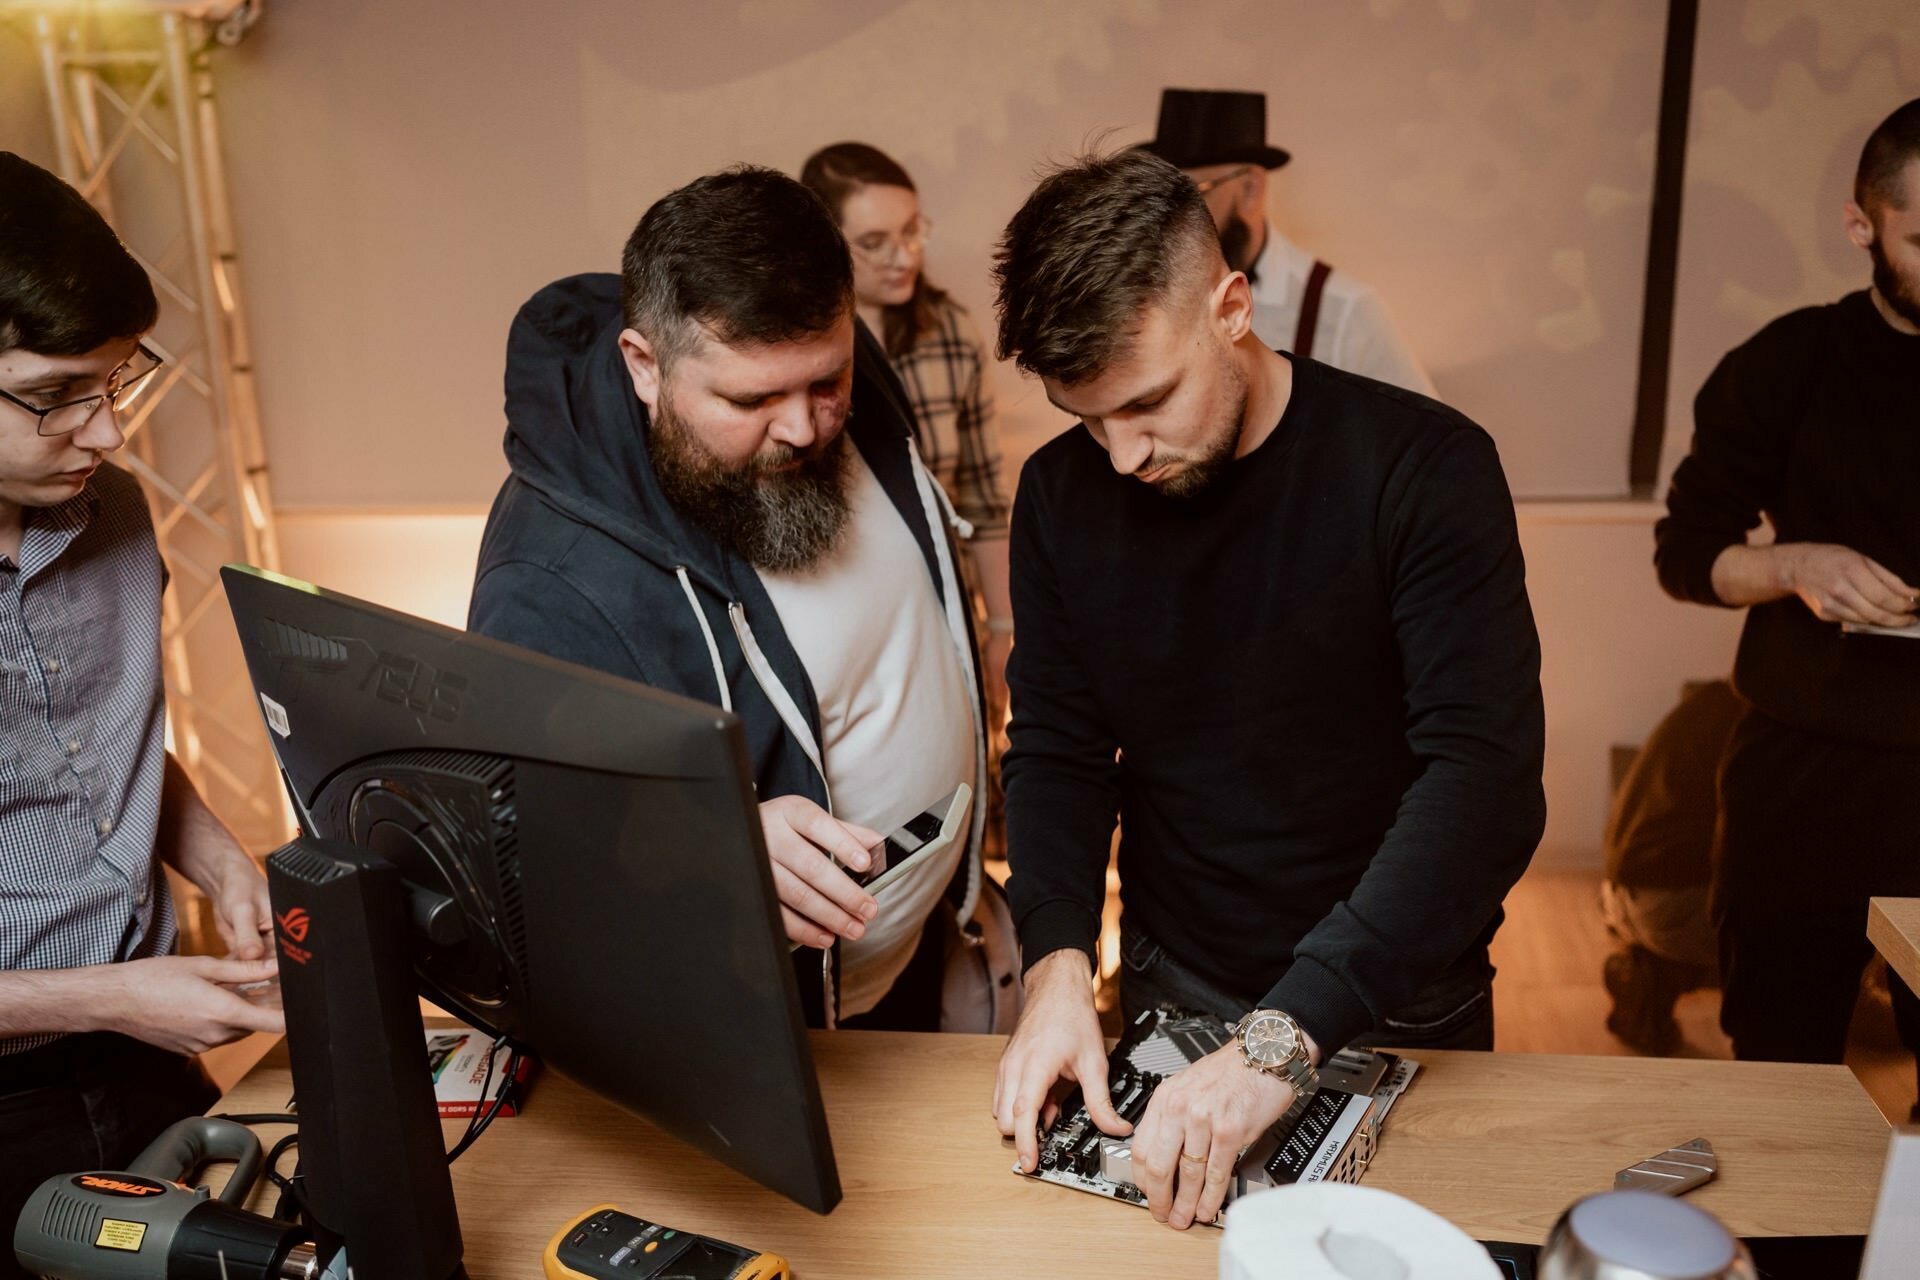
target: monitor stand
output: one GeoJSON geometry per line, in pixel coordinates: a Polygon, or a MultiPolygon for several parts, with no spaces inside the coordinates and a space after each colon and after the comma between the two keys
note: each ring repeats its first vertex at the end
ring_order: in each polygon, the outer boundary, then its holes
{"type": "Polygon", "coordinates": [[[339,842],[301,838],[266,860],[299,1130],[304,1199],[328,1275],[347,1275],[337,1256],[344,1247],[355,1280],[465,1280],[462,1240],[427,1058],[412,953],[410,890],[394,865],[369,850],[339,842]]]}

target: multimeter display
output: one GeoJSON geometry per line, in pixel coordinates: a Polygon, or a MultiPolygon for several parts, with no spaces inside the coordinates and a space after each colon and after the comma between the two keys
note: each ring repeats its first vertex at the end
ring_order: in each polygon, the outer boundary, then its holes
{"type": "Polygon", "coordinates": [[[751,1256],[745,1252],[704,1240],[696,1240],[665,1266],[661,1280],[729,1280],[751,1256]]]}
{"type": "Polygon", "coordinates": [[[553,1257],[564,1269],[562,1274],[592,1277],[631,1277],[635,1280],[729,1280],[767,1273],[752,1264],[765,1256],[712,1238],[677,1231],[609,1208],[593,1213],[576,1223],[555,1245],[553,1257]]]}

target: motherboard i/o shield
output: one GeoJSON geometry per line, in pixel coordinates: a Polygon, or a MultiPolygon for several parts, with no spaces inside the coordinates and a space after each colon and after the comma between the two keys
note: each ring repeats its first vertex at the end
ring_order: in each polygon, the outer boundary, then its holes
{"type": "MultiPolygon", "coordinates": [[[[1392,1054],[1347,1049],[1322,1066],[1320,1087],[1298,1098],[1288,1113],[1242,1155],[1225,1201],[1265,1187],[1312,1181],[1358,1182],[1372,1158],[1387,1114],[1418,1068],[1415,1062],[1392,1054]]],[[[1114,1107],[1125,1120],[1135,1124],[1143,1117],[1155,1088],[1165,1079],[1230,1042],[1229,1025],[1209,1015],[1163,1008],[1141,1014],[1109,1055],[1109,1090],[1114,1107]]],[[[1057,1119],[1041,1136],[1038,1167],[1031,1177],[1137,1205],[1147,1202],[1132,1180],[1130,1140],[1104,1135],[1088,1115],[1077,1089],[1064,1098],[1057,1119]]]]}

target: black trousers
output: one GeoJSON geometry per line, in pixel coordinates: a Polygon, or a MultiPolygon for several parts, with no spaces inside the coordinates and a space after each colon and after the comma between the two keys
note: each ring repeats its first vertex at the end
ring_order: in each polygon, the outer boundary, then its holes
{"type": "Polygon", "coordinates": [[[181,1118],[206,1111],[219,1094],[198,1062],[113,1033],[69,1036],[47,1047],[0,1058],[0,1278],[26,1277],[14,1258],[12,1240],[21,1209],[32,1192],[49,1177],[86,1171],[124,1169],[160,1131],[181,1118]]]}
{"type": "MultiPolygon", "coordinates": [[[[1870,896],[1920,896],[1920,834],[1914,823],[1914,801],[1920,794],[1920,756],[1840,742],[1805,733],[1750,708],[1734,732],[1719,772],[1720,813],[1712,903],[1724,984],[1721,1021],[1740,1059],[1839,1063],[1864,967],[1873,953],[1866,931],[1870,896]]],[[[1906,1046],[1920,1050],[1920,1002],[1897,976],[1892,977],[1893,1011],[1906,1046]]]]}

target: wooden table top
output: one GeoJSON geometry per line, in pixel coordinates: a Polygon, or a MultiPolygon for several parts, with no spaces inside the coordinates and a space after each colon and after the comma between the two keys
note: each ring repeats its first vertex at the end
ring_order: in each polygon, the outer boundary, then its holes
{"type": "Polygon", "coordinates": [[[1876,898],[1869,902],[1868,936],[1891,967],[1913,990],[1920,991],[1920,898],[1876,898]]]}
{"type": "MultiPolygon", "coordinates": [[[[800,1280],[1060,1275],[1215,1277],[1220,1234],[1202,1227],[1181,1234],[1154,1222],[1145,1211],[1011,1174],[1013,1155],[989,1116],[992,1078],[1003,1041],[999,1037],[815,1032],[814,1050],[846,1198],[831,1215],[820,1217],[762,1188],[552,1072],[535,1080],[524,1115],[500,1119],[453,1168],[470,1274],[476,1280],[540,1276],[540,1252],[559,1225],[596,1203],[611,1201],[640,1216],[789,1257],[800,1280]]],[[[1689,1197],[1741,1234],[1859,1234],[1870,1225],[1889,1129],[1847,1069],[1839,1066],[1426,1051],[1416,1055],[1423,1067],[1392,1113],[1366,1184],[1408,1196],[1481,1238],[1539,1242],[1566,1204],[1610,1185],[1615,1170],[1702,1135],[1720,1155],[1720,1177],[1689,1197]]],[[[283,1109],[292,1087],[283,1043],[221,1101],[217,1110],[256,1112],[283,1109]]],[[[448,1122],[449,1144],[465,1122],[448,1122]]]]}

